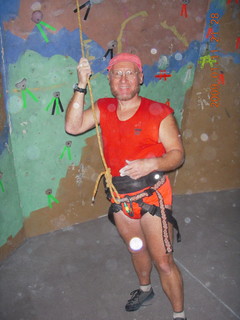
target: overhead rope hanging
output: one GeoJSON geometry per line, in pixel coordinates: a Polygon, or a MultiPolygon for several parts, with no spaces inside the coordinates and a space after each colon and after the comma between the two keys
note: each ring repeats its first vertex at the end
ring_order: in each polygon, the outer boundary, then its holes
{"type": "MultiPolygon", "coordinates": [[[[97,137],[98,144],[101,157],[105,170],[106,171],[101,172],[98,177],[96,181],[93,193],[92,202],[93,203],[94,203],[99,183],[103,175],[104,177],[105,175],[106,184],[107,188],[108,188],[115,203],[119,204],[120,203],[118,199],[116,197],[120,198],[118,193],[115,187],[112,182],[112,180],[111,169],[107,166],[104,155],[101,140],[98,123],[94,104],[94,100],[90,81],[89,78],[87,82],[88,86],[91,106],[93,114],[95,125],[97,137]]],[[[84,58],[85,56],[83,38],[83,34],[82,27],[80,9],[79,2],[80,1],[76,0],[77,11],[79,30],[81,49],[82,57],[84,58]]]]}

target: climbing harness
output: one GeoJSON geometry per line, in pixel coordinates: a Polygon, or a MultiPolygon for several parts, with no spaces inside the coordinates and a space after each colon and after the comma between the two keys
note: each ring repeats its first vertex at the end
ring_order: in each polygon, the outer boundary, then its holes
{"type": "MultiPolygon", "coordinates": [[[[141,216],[147,213],[147,212],[154,216],[156,215],[161,219],[163,240],[166,252],[167,253],[173,252],[173,250],[169,235],[168,226],[169,221],[177,231],[177,242],[181,242],[181,237],[177,221],[172,215],[172,211],[166,208],[163,198],[161,194],[158,189],[166,182],[166,176],[161,173],[153,172],[148,175],[139,179],[141,181],[135,181],[131,183],[133,179],[129,178],[124,179],[124,184],[122,178],[118,179],[120,177],[114,177],[113,181],[119,193],[124,195],[119,199],[119,204],[113,203],[110,205],[108,216],[110,221],[114,224],[113,213],[121,211],[125,212],[127,216],[134,219],[134,212],[132,206],[133,203],[137,203],[141,210],[141,216]],[[157,196],[158,202],[158,206],[144,202],[144,198],[151,197],[155,193],[157,196]],[[123,189],[127,187],[130,193],[135,192],[135,194],[130,196],[125,194],[126,190],[123,189]],[[149,182],[156,182],[151,186],[149,182]],[[126,183],[126,179],[129,179],[129,183],[126,183]],[[117,182],[120,180],[120,183],[117,182]],[[147,183],[148,187],[146,188],[147,183]]],[[[111,196],[108,192],[108,188],[104,188],[107,194],[107,196],[111,201],[111,196]]]]}
{"type": "MultiPolygon", "coordinates": [[[[93,96],[92,89],[89,78],[88,81],[88,85],[90,98],[91,106],[95,123],[95,126],[96,130],[99,149],[101,157],[105,170],[106,171],[101,172],[98,177],[94,188],[92,199],[92,204],[94,203],[99,183],[102,177],[104,176],[106,181],[107,186],[115,203],[119,203],[119,200],[116,198],[119,198],[118,192],[112,182],[112,177],[110,167],[109,169],[107,165],[104,156],[103,151],[100,134],[98,124],[96,113],[94,105],[94,101],[93,96]]],[[[79,30],[81,49],[82,53],[82,57],[85,57],[84,48],[82,27],[80,9],[79,2],[80,1],[76,0],[77,11],[79,30]]]]}

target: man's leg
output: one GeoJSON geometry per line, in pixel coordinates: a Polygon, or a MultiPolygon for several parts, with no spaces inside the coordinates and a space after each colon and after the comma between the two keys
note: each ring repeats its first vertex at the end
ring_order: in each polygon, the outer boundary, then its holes
{"type": "MultiPolygon", "coordinates": [[[[174,312],[182,312],[184,308],[183,283],[181,274],[177,266],[174,261],[172,254],[166,254],[165,251],[162,235],[162,230],[161,219],[157,216],[153,216],[147,213],[141,218],[141,224],[142,228],[148,248],[148,250],[159,274],[162,287],[165,293],[171,302],[172,306],[174,312]]],[[[170,239],[172,238],[172,225],[169,223],[170,239]]]]}
{"type": "Polygon", "coordinates": [[[115,216],[115,222],[117,227],[120,234],[127,246],[131,255],[133,264],[139,280],[139,289],[134,290],[130,293],[131,297],[127,302],[125,306],[125,311],[135,311],[139,309],[145,302],[154,297],[154,293],[151,284],[151,278],[152,262],[146,246],[146,242],[141,228],[140,220],[131,219],[124,215],[123,212],[118,212],[115,216]],[[134,238],[140,238],[142,242],[142,247],[135,251],[130,245],[130,241],[134,238]]]}
{"type": "Polygon", "coordinates": [[[152,263],[151,258],[147,249],[144,235],[142,231],[140,220],[132,219],[128,218],[123,212],[119,212],[114,214],[115,223],[117,228],[120,235],[123,239],[128,248],[128,249],[131,254],[132,261],[133,265],[138,277],[140,285],[147,285],[151,283],[151,277],[152,263]],[[141,239],[143,243],[143,246],[141,250],[137,251],[132,250],[129,245],[130,242],[133,237],[137,237],[141,239]]]}

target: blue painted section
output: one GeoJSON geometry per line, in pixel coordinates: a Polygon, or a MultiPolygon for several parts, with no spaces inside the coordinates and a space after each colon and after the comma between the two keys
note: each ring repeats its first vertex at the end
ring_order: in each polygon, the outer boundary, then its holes
{"type": "MultiPolygon", "coordinates": [[[[78,61],[81,56],[81,50],[79,38],[79,30],[77,29],[71,32],[64,28],[60,30],[57,34],[47,34],[49,41],[48,43],[44,41],[36,26],[26,41],[14,35],[7,31],[4,45],[5,49],[6,61],[5,60],[6,65],[16,63],[21,55],[27,50],[32,50],[44,57],[50,57],[57,54],[65,56],[69,56],[78,61]]],[[[167,69],[168,72],[177,71],[185,65],[191,62],[196,65],[199,57],[200,41],[192,41],[186,51],[181,53],[183,58],[180,60],[175,60],[174,54],[168,58],[170,63],[167,69]]],[[[93,71],[106,73],[106,68],[108,64],[109,57],[105,60],[102,59],[106,51],[94,41],[92,41],[89,46],[89,55],[96,58],[91,62],[93,71]]],[[[144,65],[145,83],[146,84],[153,80],[154,76],[159,70],[156,63],[152,66],[144,65]]],[[[83,33],[83,40],[89,39],[83,33]]]]}
{"type": "Polygon", "coordinates": [[[0,21],[2,21],[4,16],[4,20],[7,21],[12,19],[16,17],[18,13],[20,5],[20,0],[0,0],[3,3],[0,3],[0,21]]]}
{"type": "MultiPolygon", "coordinates": [[[[12,1],[6,0],[0,0],[0,24],[1,30],[4,30],[2,23],[3,20],[8,21],[15,18],[18,14],[19,9],[20,5],[20,0],[10,0],[12,1]]],[[[6,147],[5,144],[8,143],[9,131],[9,127],[6,120],[3,130],[0,133],[0,156],[6,147]]],[[[0,55],[0,70],[3,76],[3,88],[5,92],[6,84],[5,82],[6,78],[6,74],[3,73],[2,59],[0,55]]],[[[4,47],[6,36],[2,34],[1,36],[4,43],[0,43],[2,48],[3,47],[4,47]]],[[[6,101],[6,97],[4,97],[5,102],[6,101]]]]}
{"type": "MultiPolygon", "coordinates": [[[[4,43],[6,59],[6,65],[16,63],[21,55],[27,50],[31,50],[36,52],[45,57],[51,57],[57,54],[58,55],[69,56],[78,61],[81,55],[81,50],[79,36],[79,28],[71,32],[64,28],[60,29],[57,34],[48,33],[46,29],[45,32],[50,42],[45,42],[39,31],[37,27],[35,27],[29,37],[25,40],[14,35],[8,31],[5,34],[5,43],[4,43]]],[[[93,68],[104,69],[107,65],[107,60],[103,61],[102,57],[104,56],[105,51],[96,42],[92,41],[89,46],[89,54],[94,56],[96,58],[93,62],[93,68]]],[[[83,40],[88,39],[83,33],[83,40]]]]}
{"type": "Polygon", "coordinates": [[[9,132],[9,128],[5,122],[5,125],[2,131],[1,130],[0,141],[0,157],[2,153],[6,147],[5,145],[8,141],[9,132]]]}
{"type": "MultiPolygon", "coordinates": [[[[169,58],[168,56],[169,64],[170,65],[166,68],[166,72],[170,74],[174,71],[177,72],[183,67],[186,65],[191,63],[197,66],[198,61],[200,52],[201,43],[198,41],[192,41],[186,51],[182,52],[181,51],[182,58],[178,61],[175,57],[176,53],[172,54],[169,58]]],[[[159,80],[160,79],[153,77],[158,73],[159,73],[158,63],[156,62],[155,64],[151,66],[145,65],[143,66],[144,76],[144,81],[145,85],[147,85],[151,82],[158,82],[159,80]]]]}
{"type": "MultiPolygon", "coordinates": [[[[200,55],[203,55],[207,47],[207,45],[209,46],[209,50],[217,50],[218,48],[218,42],[216,41],[210,41],[210,39],[206,38],[206,35],[211,21],[213,22],[212,27],[213,27],[213,31],[216,32],[216,38],[219,38],[218,34],[219,30],[219,26],[222,17],[225,13],[227,5],[231,5],[230,4],[226,4],[226,0],[213,0],[210,5],[208,12],[206,16],[206,24],[200,50],[200,55]],[[216,23],[212,20],[216,20],[218,23],[216,23]],[[216,18],[216,14],[218,15],[216,18]]],[[[223,53],[219,51],[220,52],[213,53],[210,55],[215,55],[223,57],[226,57],[230,56],[235,64],[239,64],[240,62],[240,57],[239,53],[235,52],[228,52],[227,54],[223,54],[223,53]]],[[[233,15],[236,16],[232,18],[238,19],[239,9],[238,5],[234,4],[233,15]]]]}

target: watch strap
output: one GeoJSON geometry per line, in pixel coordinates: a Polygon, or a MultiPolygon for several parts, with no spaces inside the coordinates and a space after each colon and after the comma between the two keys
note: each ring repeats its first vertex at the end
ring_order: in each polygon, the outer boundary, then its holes
{"type": "Polygon", "coordinates": [[[78,91],[78,92],[86,94],[87,93],[87,89],[85,88],[79,88],[77,85],[77,83],[74,88],[74,92],[78,91]]]}

